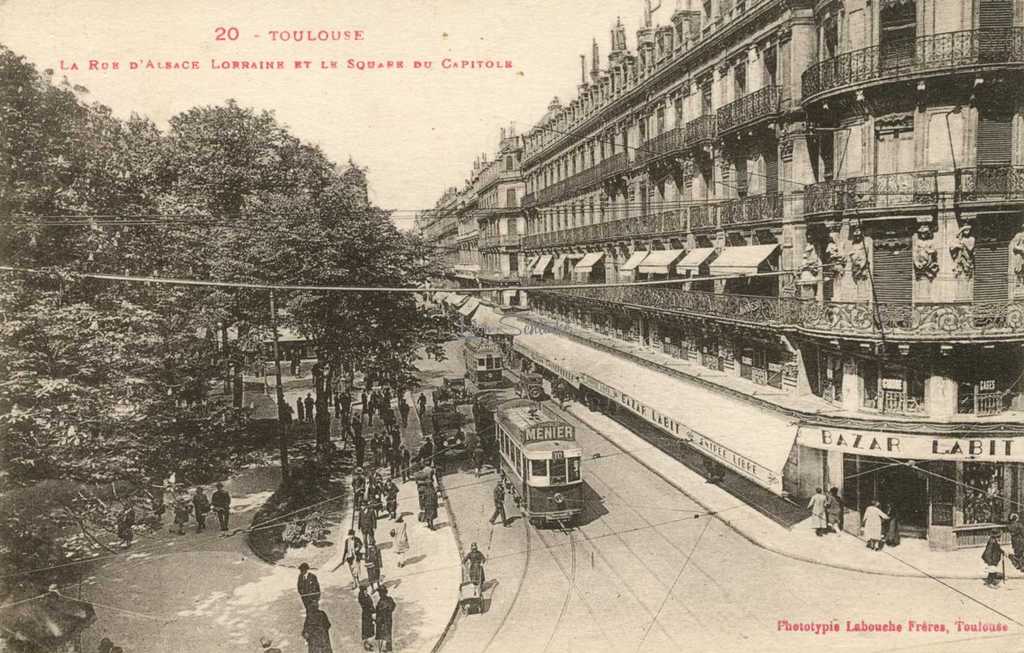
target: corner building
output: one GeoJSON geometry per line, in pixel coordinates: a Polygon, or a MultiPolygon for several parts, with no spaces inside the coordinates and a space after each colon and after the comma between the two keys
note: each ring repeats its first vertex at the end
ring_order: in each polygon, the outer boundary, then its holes
{"type": "Polygon", "coordinates": [[[1024,55],[1024,0],[683,0],[663,25],[649,13],[631,39],[620,21],[613,26],[607,57],[592,43],[589,67],[583,62],[577,97],[566,103],[552,99],[541,120],[523,136],[526,223],[520,271],[533,312],[563,328],[566,336],[626,365],[642,363],[652,387],[617,388],[589,358],[568,372],[558,362],[558,349],[524,335],[517,350],[581,388],[613,400],[772,492],[802,499],[819,487],[838,487],[850,511],[861,512],[874,497],[898,510],[905,536],[927,537],[934,548],[978,546],[1024,502],[1024,55]],[[552,289],[545,286],[678,279],[669,285],[552,289]],[[703,418],[711,410],[736,415],[731,426],[703,418]]]}

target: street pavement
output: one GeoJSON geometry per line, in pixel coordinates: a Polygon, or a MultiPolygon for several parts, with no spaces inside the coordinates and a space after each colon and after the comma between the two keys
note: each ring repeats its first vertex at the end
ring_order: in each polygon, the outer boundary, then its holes
{"type": "MultiPolygon", "coordinates": [[[[99,640],[107,636],[126,651],[164,653],[191,651],[216,653],[261,650],[259,639],[268,636],[284,653],[307,650],[301,634],[305,611],[296,593],[297,564],[311,560],[322,589],[321,605],[332,624],[331,634],[335,651],[361,651],[359,610],[348,567],[341,563],[338,549],[345,533],[331,533],[332,546],[326,549],[291,550],[274,566],[254,556],[241,532],[223,538],[210,517],[207,530],[197,535],[191,527],[184,536],[164,531],[137,539],[132,548],[95,571],[83,582],[80,597],[95,604],[98,622],[83,635],[84,651],[95,651],[99,640]]],[[[457,599],[460,571],[454,533],[443,511],[433,533],[415,519],[418,499],[414,482],[400,484],[399,507],[408,524],[410,548],[404,569],[397,568],[390,531],[393,523],[385,518],[378,523],[377,538],[382,550],[382,578],[396,602],[394,651],[430,651],[444,632],[457,599]]],[[[233,497],[231,531],[248,528],[255,514],[279,484],[280,474],[276,465],[245,470],[224,484],[233,497]]],[[[293,380],[285,394],[291,404],[309,390],[293,380]]],[[[411,442],[420,440],[418,421],[403,433],[411,442]]],[[[340,523],[351,522],[351,508],[347,504],[340,523]]],[[[64,590],[69,596],[79,597],[74,587],[64,590]]]]}
{"type": "MultiPolygon", "coordinates": [[[[672,461],[636,437],[628,443],[620,426],[585,414],[586,422],[576,418],[582,408],[573,405],[564,416],[577,427],[577,438],[585,453],[586,512],[575,529],[534,528],[519,518],[508,528],[489,526],[493,472],[479,479],[465,471],[445,477],[449,500],[463,543],[476,541],[490,560],[486,567],[489,582],[484,613],[458,617],[444,641],[442,651],[731,651],[747,649],[762,651],[839,650],[1024,651],[1023,583],[1012,582],[995,591],[982,586],[979,573],[971,580],[898,577],[843,569],[807,560],[842,561],[856,541],[851,536],[824,537],[805,561],[758,546],[738,531],[747,520],[764,519],[759,513],[743,514],[744,506],[715,486],[702,483],[702,491],[726,495],[713,505],[704,494],[699,502],[679,489],[695,492],[694,485],[674,484],[652,470],[651,461],[659,457],[672,461]],[[958,631],[957,622],[993,624],[999,632],[958,631]],[[824,634],[788,629],[787,622],[798,628],[836,628],[824,634]],[[863,620],[866,628],[881,627],[875,632],[858,631],[863,620]],[[636,457],[646,449],[646,464],[636,457]]],[[[449,355],[449,373],[458,373],[457,356],[449,355]]],[[[970,563],[972,572],[980,572],[980,560],[970,563]]],[[[806,539],[806,533],[794,532],[792,538],[806,539]]],[[[966,559],[955,557],[955,564],[968,564],[966,559]]]]}

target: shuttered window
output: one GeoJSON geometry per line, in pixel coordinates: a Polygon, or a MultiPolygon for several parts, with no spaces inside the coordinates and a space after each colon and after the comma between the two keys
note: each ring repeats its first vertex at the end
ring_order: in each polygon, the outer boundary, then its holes
{"type": "Polygon", "coordinates": [[[900,244],[895,247],[888,245],[884,247],[876,246],[873,251],[872,272],[875,300],[879,303],[908,303],[912,302],[913,266],[913,261],[909,238],[900,238],[900,244]]]}
{"type": "Polygon", "coordinates": [[[995,113],[987,114],[983,113],[979,117],[977,136],[977,162],[978,166],[995,165],[1010,165],[1012,158],[1012,113],[995,113]]]}
{"type": "Polygon", "coordinates": [[[778,153],[776,148],[773,147],[768,149],[765,155],[765,189],[768,194],[778,192],[778,153]]]}
{"type": "Polygon", "coordinates": [[[1013,31],[1013,7],[1012,0],[981,0],[979,7],[979,28],[985,32],[979,43],[979,62],[984,63],[998,63],[1005,62],[1012,49],[1013,31]]]}
{"type": "Polygon", "coordinates": [[[977,243],[975,250],[975,266],[974,299],[979,302],[998,301],[1006,301],[1009,296],[1009,260],[1008,243],[995,241],[977,243]]]}

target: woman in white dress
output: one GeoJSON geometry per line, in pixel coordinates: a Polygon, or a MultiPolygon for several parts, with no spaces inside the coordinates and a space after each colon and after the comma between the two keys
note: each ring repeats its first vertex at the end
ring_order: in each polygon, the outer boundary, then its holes
{"type": "Polygon", "coordinates": [[[865,511],[863,517],[863,535],[867,542],[867,547],[879,551],[882,549],[882,521],[888,519],[888,515],[880,509],[878,500],[874,500],[865,511]]]}

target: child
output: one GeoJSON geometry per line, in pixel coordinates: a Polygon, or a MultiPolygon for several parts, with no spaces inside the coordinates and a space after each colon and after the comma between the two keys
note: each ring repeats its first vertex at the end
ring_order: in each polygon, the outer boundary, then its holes
{"type": "Polygon", "coordinates": [[[999,542],[1000,531],[993,530],[983,553],[982,558],[986,565],[987,577],[985,581],[985,585],[994,589],[998,588],[999,585],[1004,576],[1000,568],[1004,553],[999,542]]]}
{"type": "Polygon", "coordinates": [[[405,558],[410,548],[407,531],[407,526],[403,518],[400,514],[397,518],[395,527],[391,532],[395,545],[395,549],[398,559],[397,567],[404,568],[405,558]]]}

